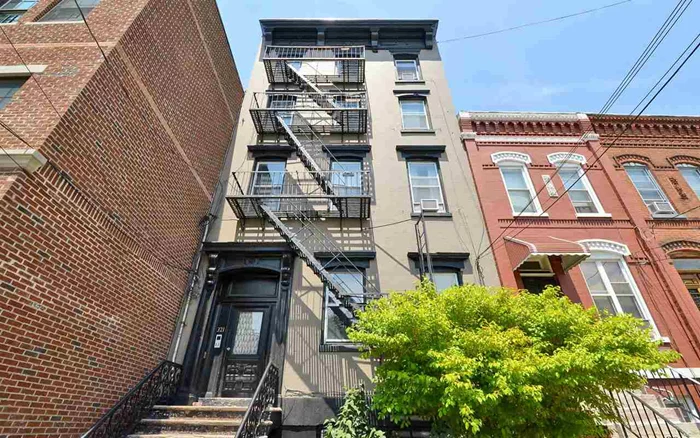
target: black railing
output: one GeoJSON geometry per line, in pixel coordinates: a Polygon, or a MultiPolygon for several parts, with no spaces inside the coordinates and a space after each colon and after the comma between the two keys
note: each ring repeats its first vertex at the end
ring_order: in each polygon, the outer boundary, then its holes
{"type": "Polygon", "coordinates": [[[680,408],[688,420],[700,420],[700,410],[698,406],[700,402],[700,382],[692,378],[683,375],[672,368],[667,368],[650,373],[646,376],[648,380],[646,385],[648,392],[652,392],[660,396],[668,407],[680,408]]]}
{"type": "Polygon", "coordinates": [[[167,402],[176,392],[181,378],[182,370],[181,365],[170,361],[164,360],[160,365],[142,380],[130,391],[89,430],[81,438],[120,438],[132,431],[137,424],[151,409],[155,404],[167,402]]]}
{"type": "Polygon", "coordinates": [[[270,361],[265,370],[262,377],[235,437],[238,438],[257,438],[261,436],[266,436],[272,425],[270,408],[276,404],[279,378],[279,369],[270,361]]]}
{"type": "Polygon", "coordinates": [[[620,435],[624,437],[645,438],[682,438],[689,437],[689,434],[682,430],[668,418],[656,409],[634,394],[628,391],[610,392],[611,399],[613,399],[619,424],[621,427],[620,435]]]}

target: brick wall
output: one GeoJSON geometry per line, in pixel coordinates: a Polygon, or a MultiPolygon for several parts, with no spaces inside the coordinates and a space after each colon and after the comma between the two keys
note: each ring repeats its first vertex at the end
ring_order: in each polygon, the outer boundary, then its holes
{"type": "MultiPolygon", "coordinates": [[[[167,354],[190,266],[200,232],[197,224],[207,212],[240,107],[243,93],[214,1],[163,0],[133,1],[104,0],[87,18],[111,61],[106,64],[82,24],[26,25],[50,5],[42,0],[15,26],[4,27],[27,63],[48,65],[44,73],[35,76],[61,115],[56,114],[35,82],[29,80],[0,114],[1,119],[50,161],[31,175],[7,168],[0,175],[0,352],[0,436],[78,436],[167,354]]],[[[0,65],[20,65],[16,52],[6,43],[0,42],[0,65]]],[[[5,131],[0,129],[0,144],[5,149],[28,147],[5,131]]]]}

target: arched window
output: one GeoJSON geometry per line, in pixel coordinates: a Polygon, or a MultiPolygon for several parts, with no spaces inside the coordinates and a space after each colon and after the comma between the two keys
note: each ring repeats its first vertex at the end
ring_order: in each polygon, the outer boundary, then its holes
{"type": "Polygon", "coordinates": [[[513,216],[533,216],[540,215],[542,211],[540,204],[536,196],[536,192],[527,170],[527,164],[532,163],[529,155],[518,152],[503,151],[491,155],[493,163],[499,167],[512,209],[513,216]]]}
{"type": "Polygon", "coordinates": [[[679,251],[675,251],[670,255],[674,266],[681,277],[689,293],[693,299],[697,307],[700,309],[700,250],[683,250],[679,251]]]}
{"type": "Polygon", "coordinates": [[[698,198],[700,198],[700,167],[690,164],[678,164],[677,166],[680,172],[688,184],[692,189],[695,193],[698,198]]]}
{"type": "Polygon", "coordinates": [[[579,264],[590,294],[596,307],[600,312],[612,314],[628,313],[645,321],[654,332],[655,336],[659,338],[659,333],[643,298],[625,261],[624,256],[630,255],[629,250],[625,244],[604,240],[585,240],[577,242],[592,254],[590,258],[579,264]]]}
{"type": "Polygon", "coordinates": [[[549,162],[558,166],[558,174],[562,181],[564,187],[567,191],[569,197],[578,217],[593,216],[608,216],[604,211],[602,206],[582,167],[586,162],[585,156],[577,154],[572,154],[563,152],[548,155],[549,162]]]}
{"type": "Polygon", "coordinates": [[[642,164],[629,162],[623,165],[626,172],[644,202],[653,216],[675,216],[676,212],[663,191],[659,186],[651,172],[647,166],[642,164]]]}

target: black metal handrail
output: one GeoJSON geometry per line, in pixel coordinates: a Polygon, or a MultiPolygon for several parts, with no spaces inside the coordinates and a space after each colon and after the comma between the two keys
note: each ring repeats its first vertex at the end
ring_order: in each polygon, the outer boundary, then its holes
{"type": "Polygon", "coordinates": [[[692,378],[685,376],[673,368],[665,368],[647,374],[647,389],[659,395],[666,403],[670,407],[675,407],[681,409],[688,419],[700,420],[700,409],[698,405],[700,402],[700,382],[692,378]]]}
{"type": "Polygon", "coordinates": [[[622,433],[624,437],[646,438],[685,438],[690,436],[660,412],[636,395],[628,391],[609,392],[613,400],[619,423],[622,429],[622,433]]]}
{"type": "Polygon", "coordinates": [[[175,394],[180,382],[182,371],[182,365],[170,361],[164,360],[132,389],[91,428],[81,438],[120,438],[132,431],[137,424],[151,409],[155,404],[165,402],[175,394]]]}
{"type": "Polygon", "coordinates": [[[270,418],[271,416],[270,408],[276,404],[279,378],[279,369],[274,365],[272,360],[270,360],[265,370],[236,434],[235,438],[257,438],[261,436],[266,436],[271,426],[270,418]]]}

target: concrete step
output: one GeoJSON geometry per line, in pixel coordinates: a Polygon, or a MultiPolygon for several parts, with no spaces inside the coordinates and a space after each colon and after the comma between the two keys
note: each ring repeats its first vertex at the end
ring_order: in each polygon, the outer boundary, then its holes
{"type": "Polygon", "coordinates": [[[169,418],[209,418],[242,419],[247,410],[247,406],[221,406],[223,405],[214,406],[179,405],[155,405],[150,412],[148,418],[158,419],[169,418]]]}
{"type": "Polygon", "coordinates": [[[139,433],[128,435],[127,434],[127,438],[231,438],[233,435],[229,433],[228,434],[208,433],[191,432],[187,433],[153,433],[155,434],[147,433],[139,433]]]}
{"type": "MultiPolygon", "coordinates": [[[[678,437],[682,436],[673,428],[669,429],[665,426],[666,425],[646,422],[636,422],[631,425],[631,431],[639,434],[644,437],[648,436],[651,437],[678,437]]],[[[700,438],[700,429],[696,423],[674,423],[679,429],[686,433],[689,437],[696,438],[700,438]]],[[[617,428],[618,436],[624,436],[620,431],[619,425],[617,428]]]]}
{"type": "Polygon", "coordinates": [[[251,398],[235,398],[214,397],[210,398],[201,398],[196,402],[192,405],[207,406],[242,406],[246,407],[250,404],[251,398]]]}
{"type": "Polygon", "coordinates": [[[207,433],[223,434],[232,433],[234,435],[241,423],[241,419],[217,418],[194,418],[186,417],[184,418],[147,418],[140,421],[136,432],[150,434],[166,432],[167,433],[207,433]]]}

